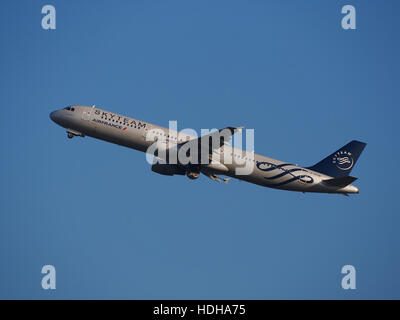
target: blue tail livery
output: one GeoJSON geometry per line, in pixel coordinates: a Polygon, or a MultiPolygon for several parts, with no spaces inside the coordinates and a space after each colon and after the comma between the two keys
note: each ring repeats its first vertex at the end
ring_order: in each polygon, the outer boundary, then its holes
{"type": "Polygon", "coordinates": [[[330,176],[334,178],[339,178],[348,176],[362,152],[366,145],[367,144],[359,141],[354,140],[341,148],[324,159],[313,166],[307,168],[309,169],[330,176]]]}

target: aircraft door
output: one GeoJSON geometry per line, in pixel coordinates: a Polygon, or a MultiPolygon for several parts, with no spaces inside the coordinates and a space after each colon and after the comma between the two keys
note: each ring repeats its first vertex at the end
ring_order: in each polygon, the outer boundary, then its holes
{"type": "Polygon", "coordinates": [[[147,126],[143,128],[142,131],[142,136],[144,139],[144,141],[146,141],[146,137],[148,132],[148,130],[147,126]]]}
{"type": "Polygon", "coordinates": [[[83,125],[86,129],[88,131],[88,135],[93,134],[96,132],[97,127],[95,122],[94,121],[90,121],[94,118],[94,109],[92,108],[85,108],[82,113],[82,120],[84,120],[85,121],[83,125]]]}
{"type": "Polygon", "coordinates": [[[82,119],[85,120],[89,121],[90,119],[91,114],[91,110],[89,109],[85,109],[82,114],[82,119]]]}

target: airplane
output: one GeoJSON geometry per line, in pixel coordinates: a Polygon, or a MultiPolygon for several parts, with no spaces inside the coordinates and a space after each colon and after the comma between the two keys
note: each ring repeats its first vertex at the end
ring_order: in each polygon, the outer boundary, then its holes
{"type": "Polygon", "coordinates": [[[155,144],[158,149],[166,152],[154,152],[154,161],[151,168],[153,172],[164,175],[185,175],[191,179],[198,179],[201,173],[213,180],[227,182],[229,178],[235,178],[266,187],[284,190],[303,192],[341,194],[346,195],[359,193],[359,189],[351,183],[358,179],[349,175],[366,144],[355,139],[311,167],[304,167],[284,162],[243,150],[230,146],[227,140],[242,129],[242,127],[228,127],[200,137],[175,131],[149,123],[100,109],[95,106],[72,105],[50,113],[51,120],[66,129],[68,138],[87,136],[144,152],[148,152],[150,146],[155,144]],[[172,149],[187,155],[189,160],[185,163],[179,159],[176,163],[170,162],[165,155],[172,154],[172,149]],[[250,174],[238,174],[238,168],[245,166],[251,167],[250,174]],[[210,161],[198,161],[200,156],[210,161]],[[214,161],[215,155],[219,155],[218,161],[214,161]],[[220,175],[230,177],[221,179],[220,175]],[[231,161],[225,161],[229,159],[227,155],[231,156],[231,161]],[[221,139],[221,132],[225,134],[221,139]],[[203,148],[209,146],[208,150],[203,148]]]}

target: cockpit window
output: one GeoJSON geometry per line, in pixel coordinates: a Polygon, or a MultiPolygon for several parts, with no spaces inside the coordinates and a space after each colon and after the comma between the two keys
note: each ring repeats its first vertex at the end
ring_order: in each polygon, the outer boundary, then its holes
{"type": "Polygon", "coordinates": [[[75,108],[70,106],[67,107],[63,109],[66,109],[64,110],[75,111],[75,108]]]}

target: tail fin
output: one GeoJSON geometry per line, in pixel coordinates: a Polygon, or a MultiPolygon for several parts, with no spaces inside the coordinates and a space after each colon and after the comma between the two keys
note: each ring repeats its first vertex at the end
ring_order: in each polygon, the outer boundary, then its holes
{"type": "Polygon", "coordinates": [[[367,144],[359,141],[354,140],[349,143],[327,157],[313,166],[307,168],[309,169],[332,177],[337,178],[348,176],[366,145],[367,144]]]}

